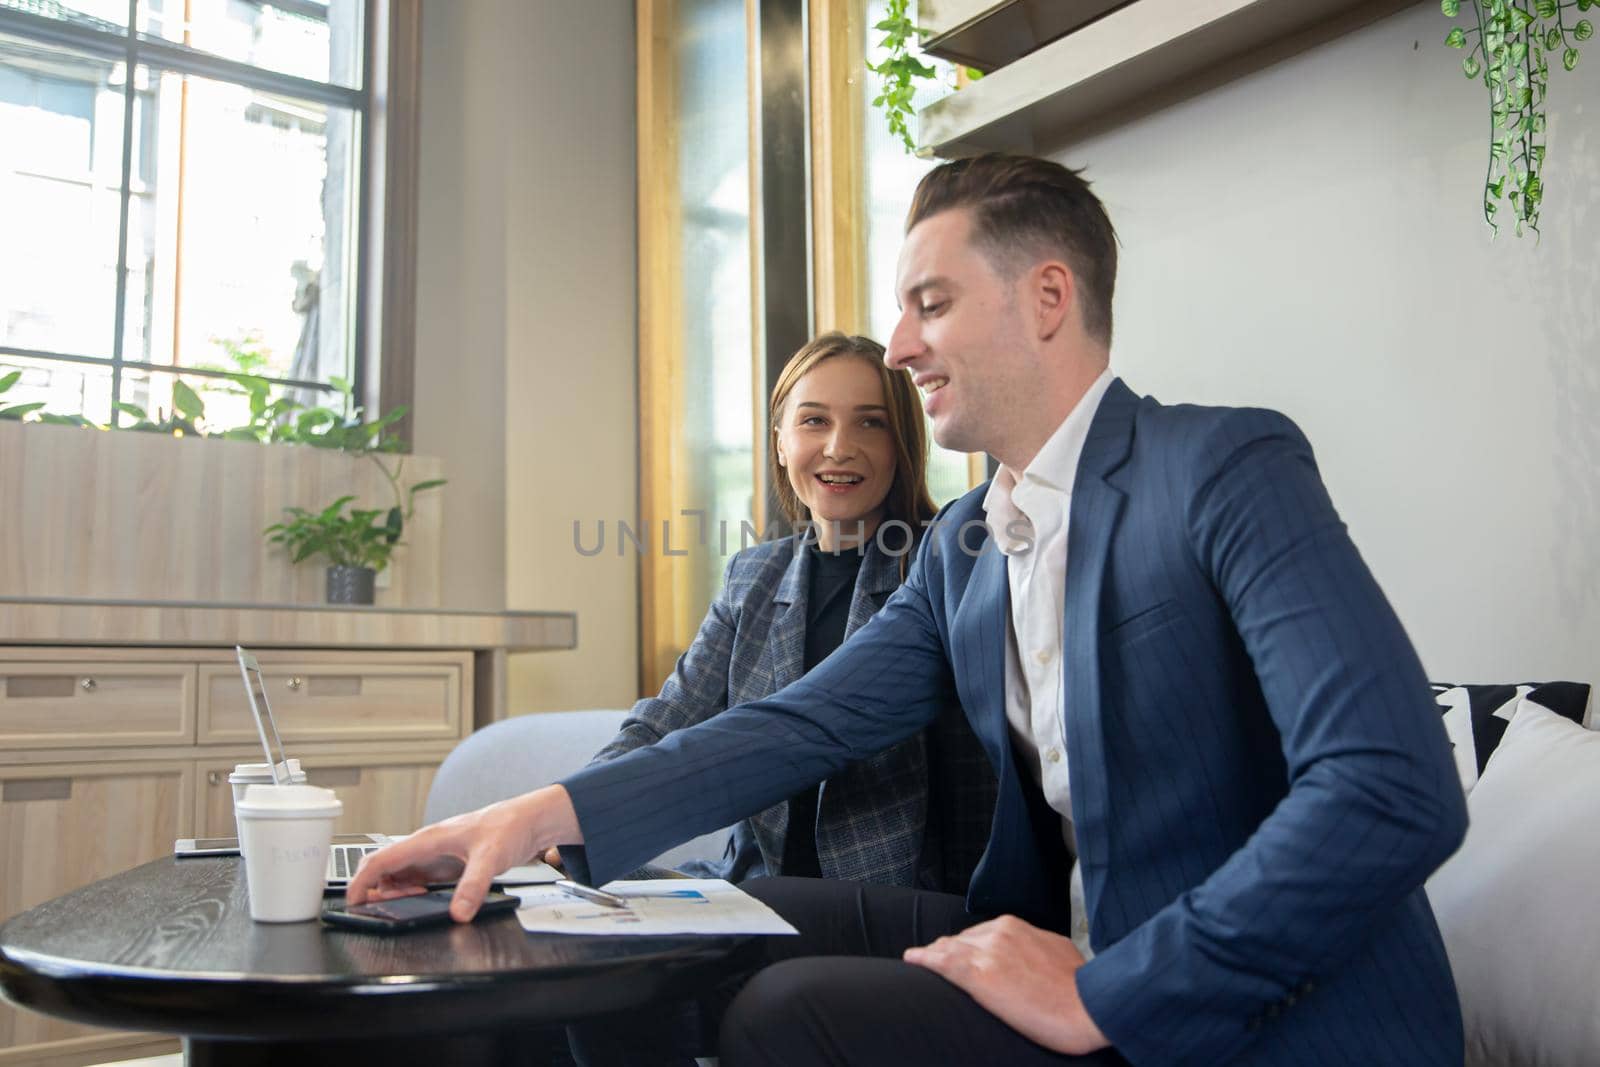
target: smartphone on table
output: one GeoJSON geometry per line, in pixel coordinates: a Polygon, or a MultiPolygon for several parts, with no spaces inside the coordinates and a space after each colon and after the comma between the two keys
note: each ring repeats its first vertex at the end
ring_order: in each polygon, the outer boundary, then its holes
{"type": "MultiPolygon", "coordinates": [[[[377,933],[395,933],[449,923],[452,891],[442,890],[416,895],[349,906],[341,901],[330,905],[323,910],[321,917],[325,923],[377,933]]],[[[474,919],[514,911],[521,904],[517,897],[491,892],[485,898],[474,919]]]]}

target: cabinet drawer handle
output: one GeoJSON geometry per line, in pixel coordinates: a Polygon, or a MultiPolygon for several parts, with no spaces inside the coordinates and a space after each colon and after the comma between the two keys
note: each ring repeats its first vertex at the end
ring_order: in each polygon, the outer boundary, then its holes
{"type": "Polygon", "coordinates": [[[6,781],[0,789],[0,802],[17,802],[59,800],[67,800],[71,799],[72,779],[68,777],[56,778],[6,781]]]}
{"type": "Polygon", "coordinates": [[[310,698],[360,697],[362,690],[362,677],[358,675],[352,676],[320,675],[306,680],[305,693],[310,698]]]}
{"type": "Polygon", "coordinates": [[[304,684],[304,680],[298,676],[294,676],[289,679],[286,686],[292,691],[298,691],[304,684]]]}
{"type": "Polygon", "coordinates": [[[49,699],[71,698],[78,681],[73,675],[12,675],[0,679],[0,689],[7,699],[49,699]]]}
{"type": "Polygon", "coordinates": [[[212,771],[207,774],[208,784],[214,786],[220,785],[223,781],[223,777],[220,772],[212,771]]]}
{"type": "Polygon", "coordinates": [[[307,769],[308,782],[311,784],[323,787],[348,786],[359,786],[363,770],[359,767],[329,767],[331,768],[307,769]]]}
{"type": "Polygon", "coordinates": [[[96,690],[97,686],[96,680],[92,677],[86,677],[81,681],[80,686],[83,691],[88,692],[92,692],[96,690]]]}

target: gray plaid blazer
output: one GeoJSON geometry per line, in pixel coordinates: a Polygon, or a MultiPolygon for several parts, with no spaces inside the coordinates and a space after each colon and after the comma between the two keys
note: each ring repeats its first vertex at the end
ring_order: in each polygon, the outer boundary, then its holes
{"type": "MultiPolygon", "coordinates": [[[[815,833],[820,870],[824,877],[964,893],[989,836],[995,801],[995,776],[958,703],[952,702],[934,722],[915,736],[851,765],[821,784],[815,833]]],[[[681,656],[658,696],[638,701],[614,740],[597,753],[593,762],[604,762],[714,716],[729,707],[771,695],[803,675],[810,559],[794,536],[749,547],[729,560],[724,583],[689,649],[681,656]]],[[[734,880],[779,873],[790,822],[786,800],[736,824],[723,860],[685,865],[693,874],[734,880]]],[[[900,560],[880,551],[874,542],[862,562],[848,613],[846,639],[865,624],[900,584],[900,560]]]]}

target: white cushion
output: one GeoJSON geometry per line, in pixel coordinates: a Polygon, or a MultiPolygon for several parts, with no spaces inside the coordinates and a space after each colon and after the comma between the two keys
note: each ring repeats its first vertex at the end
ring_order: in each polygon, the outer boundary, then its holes
{"type": "Polygon", "coordinates": [[[1591,699],[1591,687],[1585,683],[1555,681],[1536,683],[1476,684],[1433,683],[1436,702],[1444,709],[1443,720],[1452,748],[1464,792],[1470,794],[1517,709],[1527,703],[1535,703],[1572,721],[1587,724],[1586,718],[1591,699]]]}
{"type": "Polygon", "coordinates": [[[1587,1067],[1600,1061],[1600,918],[1595,911],[1600,879],[1600,735],[1526,700],[1518,708],[1468,800],[1471,822],[1463,846],[1427,883],[1461,997],[1466,1033],[1467,1064],[1473,1067],[1587,1067]]]}

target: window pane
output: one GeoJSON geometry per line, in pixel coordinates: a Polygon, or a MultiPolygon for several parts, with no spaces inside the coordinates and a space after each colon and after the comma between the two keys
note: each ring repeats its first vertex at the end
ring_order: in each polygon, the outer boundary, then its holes
{"type": "MultiPolygon", "coordinates": [[[[204,412],[200,427],[207,433],[221,432],[250,425],[252,420],[248,392],[241,386],[225,380],[208,377],[185,376],[180,379],[194,392],[202,405],[204,412]]],[[[150,391],[166,398],[162,406],[170,408],[173,375],[158,374],[146,386],[150,391]]],[[[271,397],[282,395],[281,387],[268,390],[271,397]]]]}
{"type": "MultiPolygon", "coordinates": [[[[729,551],[738,550],[740,523],[752,521],[755,487],[753,446],[754,392],[751,330],[749,152],[746,82],[746,26],[743,0],[681,0],[677,8],[679,151],[679,177],[683,216],[682,233],[684,468],[689,477],[689,497],[680,507],[705,509],[710,523],[727,522],[729,551]]],[[[725,561],[709,551],[691,553],[693,599],[683,617],[697,624],[720,585],[725,561]]]]}
{"type": "MultiPolygon", "coordinates": [[[[879,77],[870,73],[865,77],[860,102],[866,113],[863,122],[865,147],[866,269],[869,333],[886,342],[899,316],[895,291],[895,277],[905,218],[917,182],[937,161],[919,159],[907,153],[901,141],[889,133],[885,117],[869,102],[880,92],[879,77]]],[[[941,505],[962,495],[969,487],[967,454],[948,451],[932,443],[930,424],[929,485],[934,501],[941,505]]],[[[873,27],[887,16],[887,0],[864,0],[867,12],[865,54],[873,64],[881,63],[887,54],[880,44],[885,33],[873,27]]],[[[920,108],[945,93],[940,87],[924,85],[914,101],[920,108]]],[[[922,61],[931,63],[944,78],[950,72],[949,64],[925,54],[922,61]]]]}
{"type": "MultiPolygon", "coordinates": [[[[38,413],[63,416],[80,416],[99,425],[107,425],[110,421],[111,370],[108,366],[0,355],[0,381],[20,370],[20,377],[8,390],[0,394],[0,409],[26,404],[41,403],[45,405],[38,413]]],[[[31,414],[26,417],[31,420],[39,416],[31,414]]]]}
{"type": "Polygon", "coordinates": [[[352,112],[192,76],[153,72],[147,105],[138,109],[134,195],[130,211],[126,359],[157,364],[216,368],[323,382],[351,376],[352,292],[358,117],[352,112]]]}
{"type": "Polygon", "coordinates": [[[215,55],[279,73],[355,88],[361,85],[362,0],[276,0],[270,4],[253,0],[140,0],[138,27],[142,35],[180,43],[215,55]]]}
{"type": "MultiPolygon", "coordinates": [[[[121,386],[121,408],[118,421],[122,427],[132,426],[142,419],[160,425],[175,415],[190,423],[200,432],[208,434],[253,430],[259,439],[269,439],[270,429],[267,418],[253,415],[250,392],[235,382],[208,376],[182,375],[131,368],[124,371],[121,386]],[[179,397],[176,383],[181,381],[195,395],[179,397]],[[198,404],[199,414],[191,413],[198,404]]],[[[341,394],[270,385],[265,394],[268,406],[286,397],[303,406],[293,407],[277,421],[292,420],[304,406],[319,406],[342,412],[345,403],[341,394]]]]}
{"type": "Polygon", "coordinates": [[[0,8],[7,8],[38,16],[55,19],[77,25],[109,32],[124,33],[127,26],[128,0],[0,0],[0,8]]]}
{"type": "Polygon", "coordinates": [[[123,117],[122,65],[0,34],[0,231],[6,253],[0,257],[0,346],[104,357],[112,356],[123,117]]]}

